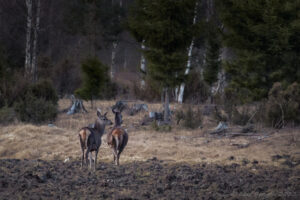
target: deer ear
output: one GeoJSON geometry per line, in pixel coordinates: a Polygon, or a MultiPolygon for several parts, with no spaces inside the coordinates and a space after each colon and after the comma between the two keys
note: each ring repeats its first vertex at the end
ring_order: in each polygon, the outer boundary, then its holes
{"type": "Polygon", "coordinates": [[[107,113],[107,112],[103,115],[106,117],[107,113]]]}
{"type": "Polygon", "coordinates": [[[98,107],[97,112],[97,116],[100,117],[101,115],[101,111],[98,107]]]}

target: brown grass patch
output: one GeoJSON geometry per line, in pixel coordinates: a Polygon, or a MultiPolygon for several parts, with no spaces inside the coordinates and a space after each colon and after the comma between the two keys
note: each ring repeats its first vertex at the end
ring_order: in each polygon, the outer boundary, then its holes
{"type": "MultiPolygon", "coordinates": [[[[270,137],[260,140],[254,137],[239,137],[233,138],[219,137],[213,137],[207,134],[208,130],[217,125],[213,123],[204,123],[204,129],[186,130],[175,126],[171,132],[155,132],[149,126],[145,127],[140,127],[138,122],[148,113],[142,112],[134,116],[123,115],[124,124],[122,125],[128,130],[129,136],[129,140],[128,144],[120,158],[120,162],[144,161],[156,157],[159,159],[177,162],[199,163],[200,162],[225,164],[240,163],[245,159],[250,161],[257,160],[260,164],[273,165],[280,165],[280,162],[274,162],[271,157],[274,155],[280,155],[287,154],[300,161],[300,133],[299,129],[284,129],[276,132],[269,129],[262,129],[258,131],[257,135],[264,135],[271,132],[270,137]],[[247,144],[251,144],[245,148],[239,148],[231,144],[247,144]],[[227,158],[231,156],[235,158],[231,160],[227,158]]],[[[0,158],[39,159],[51,160],[56,159],[64,160],[65,158],[76,159],[80,160],[81,152],[78,136],[78,130],[82,127],[94,122],[96,115],[96,109],[92,110],[87,102],[84,102],[86,107],[89,112],[86,114],[77,114],[69,116],[64,113],[60,113],[57,119],[54,123],[56,127],[49,127],[46,125],[38,126],[20,123],[16,125],[2,126],[0,133],[0,158]]],[[[99,162],[112,162],[112,153],[106,142],[106,138],[104,135],[102,144],[99,154],[99,162]]],[[[108,116],[113,122],[114,118],[109,108],[115,103],[111,101],[95,101],[95,107],[99,108],[104,112],[108,112],[108,116]]],[[[70,104],[69,100],[64,99],[59,101],[59,110],[67,108],[70,104]]],[[[151,111],[155,110],[159,111],[162,105],[158,104],[148,104],[151,111]]],[[[172,104],[171,107],[176,109],[181,108],[182,105],[172,104]]],[[[107,127],[106,132],[110,130],[113,127],[107,127]]]]}

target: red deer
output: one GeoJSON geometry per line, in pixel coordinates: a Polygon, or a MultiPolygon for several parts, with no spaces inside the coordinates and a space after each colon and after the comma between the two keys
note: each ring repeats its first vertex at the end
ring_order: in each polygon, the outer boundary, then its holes
{"type": "Polygon", "coordinates": [[[101,145],[101,138],[104,133],[106,124],[107,125],[111,125],[112,123],[108,118],[107,120],[106,113],[103,116],[100,109],[97,109],[97,115],[98,117],[95,122],[93,128],[89,127],[85,127],[81,128],[79,132],[79,137],[82,151],[81,168],[83,165],[85,159],[86,164],[88,163],[88,159],[89,157],[90,165],[90,169],[92,166],[92,152],[95,151],[94,170],[96,169],[97,157],[99,149],[101,145]]]}
{"type": "Polygon", "coordinates": [[[117,109],[112,109],[112,110],[115,115],[115,126],[111,132],[107,134],[107,141],[108,145],[112,148],[113,152],[114,160],[115,165],[119,165],[119,161],[120,155],[124,149],[127,144],[128,140],[128,134],[121,126],[122,121],[121,118],[121,111],[117,109]]]}

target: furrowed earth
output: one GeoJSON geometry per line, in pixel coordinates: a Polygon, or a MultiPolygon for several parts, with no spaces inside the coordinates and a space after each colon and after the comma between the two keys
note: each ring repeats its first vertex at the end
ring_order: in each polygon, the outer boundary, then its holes
{"type": "MultiPolygon", "coordinates": [[[[254,134],[239,136],[222,135],[216,136],[208,133],[218,124],[208,119],[203,119],[203,128],[193,130],[185,129],[175,124],[170,132],[155,132],[151,126],[139,126],[140,121],[146,113],[140,113],[134,116],[123,114],[124,126],[129,134],[129,142],[120,158],[120,166],[113,165],[113,158],[111,150],[106,143],[106,136],[104,134],[98,157],[98,163],[95,172],[87,167],[80,168],[81,151],[78,136],[78,130],[94,121],[96,117],[96,110],[88,108],[89,113],[69,116],[61,112],[52,126],[23,124],[18,122],[5,126],[1,126],[0,137],[0,199],[300,199],[300,128],[287,128],[280,130],[266,129],[258,125],[254,134]]],[[[104,111],[108,111],[113,102],[98,101],[94,104],[104,111]]],[[[69,100],[60,100],[60,107],[61,111],[69,106],[69,100]]],[[[159,110],[160,104],[149,104],[149,110],[159,110]]],[[[239,127],[230,127],[228,133],[235,133],[239,127]]],[[[172,105],[171,108],[180,109],[180,105],[172,105]]],[[[113,121],[113,116],[111,112],[107,115],[113,121]]],[[[108,132],[112,127],[107,127],[108,132]]]]}
{"type": "Polygon", "coordinates": [[[300,171],[289,169],[282,169],[256,166],[249,170],[235,164],[224,166],[213,164],[194,164],[192,165],[180,163],[171,164],[167,162],[155,158],[142,162],[143,161],[128,163],[124,164],[118,167],[108,163],[101,163],[97,168],[95,172],[85,169],[80,169],[80,162],[76,161],[65,163],[58,161],[30,160],[4,159],[0,161],[1,167],[0,173],[1,199],[223,199],[299,199],[300,184],[299,183],[300,171]]]}

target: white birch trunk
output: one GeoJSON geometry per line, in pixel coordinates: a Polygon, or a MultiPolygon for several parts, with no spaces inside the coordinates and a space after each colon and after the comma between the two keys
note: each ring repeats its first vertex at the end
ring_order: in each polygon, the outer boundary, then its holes
{"type": "MultiPolygon", "coordinates": [[[[224,90],[227,84],[226,79],[226,74],[224,68],[222,68],[218,73],[218,80],[216,85],[212,87],[212,94],[214,95],[218,93],[224,93],[224,90]]],[[[222,60],[226,61],[230,59],[230,53],[228,48],[227,47],[223,47],[225,48],[222,48],[221,53],[220,60],[222,60]]]]}
{"type": "Polygon", "coordinates": [[[33,49],[32,54],[31,72],[31,73],[33,77],[33,81],[36,81],[37,79],[37,50],[38,36],[39,32],[40,18],[40,0],[38,0],[37,3],[36,17],[36,21],[34,31],[33,49]]]}
{"type": "Polygon", "coordinates": [[[32,21],[32,0],[26,0],[27,14],[27,20],[26,35],[26,39],[25,56],[25,76],[28,77],[30,76],[31,72],[31,39],[32,21]]]}
{"type": "MultiPolygon", "coordinates": [[[[186,68],[185,73],[185,75],[188,75],[190,70],[191,65],[192,53],[193,48],[194,44],[194,38],[193,38],[189,48],[188,51],[188,59],[186,68]]],[[[185,83],[182,83],[180,86],[179,93],[177,88],[176,87],[177,92],[176,90],[176,98],[178,101],[178,103],[182,104],[183,100],[184,91],[185,87],[185,83]]],[[[193,24],[196,24],[197,14],[198,1],[196,1],[194,12],[193,24]]]]}
{"type": "MultiPolygon", "coordinates": [[[[141,55],[140,68],[143,73],[146,73],[146,61],[144,56],[143,53],[141,55]]],[[[141,88],[145,88],[145,83],[144,76],[141,81],[141,88]]],[[[141,45],[141,47],[142,51],[146,49],[145,48],[144,41],[145,43],[144,39],[141,45]]]]}
{"type": "Polygon", "coordinates": [[[112,48],[111,63],[111,79],[114,79],[115,75],[115,65],[116,51],[118,43],[116,42],[117,41],[113,42],[112,48]]]}
{"type": "MultiPolygon", "coordinates": [[[[226,82],[225,70],[222,67],[218,72],[217,78],[218,76],[218,78],[216,83],[212,85],[211,90],[211,94],[214,96],[219,93],[224,93],[224,89],[225,89],[227,83],[226,82]]],[[[224,48],[221,50],[221,54],[219,60],[227,60],[228,48],[224,48]]]]}
{"type": "MultiPolygon", "coordinates": [[[[118,41],[117,40],[113,42],[112,47],[111,65],[111,79],[114,79],[115,78],[116,68],[115,57],[116,59],[116,52],[118,44],[118,41]]],[[[119,4],[120,8],[123,6],[122,0],[120,0],[119,4]]],[[[115,2],[113,1],[115,0],[112,0],[112,6],[113,6],[115,2]]],[[[121,20],[121,15],[118,16],[119,20],[121,20]]]]}
{"type": "MultiPolygon", "coordinates": [[[[192,52],[194,44],[194,39],[193,39],[190,45],[188,53],[188,57],[187,66],[185,71],[185,75],[188,75],[190,70],[191,64],[192,52]]],[[[185,86],[185,83],[182,83],[180,86],[179,92],[178,95],[178,103],[180,103],[180,105],[183,101],[183,98],[185,86]]]]}

